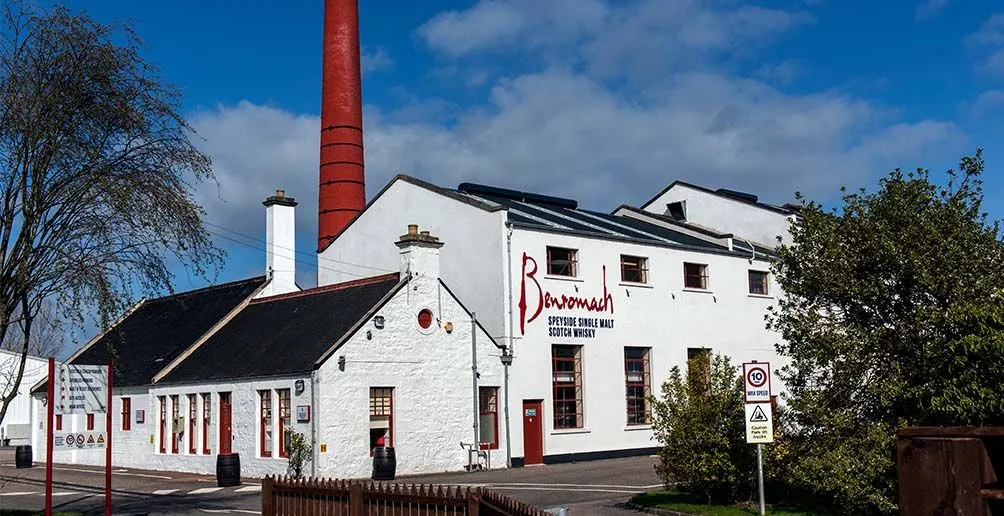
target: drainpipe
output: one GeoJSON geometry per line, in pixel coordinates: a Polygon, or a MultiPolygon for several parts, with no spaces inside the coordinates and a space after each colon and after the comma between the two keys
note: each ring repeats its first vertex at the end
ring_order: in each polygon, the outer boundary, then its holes
{"type": "MultiPolygon", "coordinates": [[[[513,354],[514,329],[513,322],[512,297],[512,245],[511,241],[513,231],[510,223],[506,221],[507,237],[507,269],[508,291],[508,317],[509,321],[508,336],[508,348],[506,351],[510,357],[510,362],[513,354]]],[[[509,405],[509,363],[505,363],[504,368],[504,412],[506,447],[506,464],[507,468],[511,468],[511,457],[509,405]]]]}
{"type": "Polygon", "coordinates": [[[472,370],[473,392],[473,413],[474,417],[473,428],[474,437],[473,444],[473,453],[469,455],[469,462],[472,467],[474,462],[473,462],[480,450],[479,419],[480,411],[478,391],[477,345],[476,341],[477,325],[476,313],[472,312],[471,324],[472,332],[472,370]]]}
{"type": "Polygon", "coordinates": [[[317,446],[317,420],[320,415],[320,411],[318,410],[316,401],[317,397],[317,370],[315,367],[311,372],[311,423],[311,477],[316,477],[317,473],[317,463],[319,458],[319,454],[317,446]]]}

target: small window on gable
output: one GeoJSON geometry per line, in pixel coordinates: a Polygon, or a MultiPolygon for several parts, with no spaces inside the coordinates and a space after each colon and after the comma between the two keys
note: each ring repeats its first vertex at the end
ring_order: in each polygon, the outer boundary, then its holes
{"type": "Polygon", "coordinates": [[[705,264],[689,263],[684,263],[685,288],[708,290],[708,278],[707,265],[705,264]]]}
{"type": "Polygon", "coordinates": [[[647,279],[648,269],[648,259],[644,257],[631,256],[627,255],[621,255],[621,279],[623,282],[640,283],[648,283],[647,279]]]}
{"type": "Polygon", "coordinates": [[[748,270],[749,278],[749,294],[768,296],[768,273],[764,271],[752,270],[748,270]]]}
{"type": "Polygon", "coordinates": [[[680,221],[687,221],[686,212],[686,201],[675,201],[677,202],[667,203],[667,215],[668,215],[675,220],[680,221]]]}
{"type": "Polygon", "coordinates": [[[547,274],[552,275],[573,277],[577,277],[577,250],[573,249],[547,246],[547,274]]]}

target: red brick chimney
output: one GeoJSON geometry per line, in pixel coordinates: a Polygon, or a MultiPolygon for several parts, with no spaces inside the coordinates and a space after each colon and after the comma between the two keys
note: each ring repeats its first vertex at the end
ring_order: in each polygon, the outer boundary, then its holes
{"type": "Polygon", "coordinates": [[[357,0],[324,0],[324,16],[319,194],[318,249],[323,248],[365,205],[364,159],[363,144],[360,53],[357,0]]]}

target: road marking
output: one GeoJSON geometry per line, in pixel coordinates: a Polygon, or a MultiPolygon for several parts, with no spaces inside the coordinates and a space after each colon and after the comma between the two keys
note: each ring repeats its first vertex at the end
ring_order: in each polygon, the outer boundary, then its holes
{"type": "MultiPolygon", "coordinates": [[[[171,480],[174,478],[169,476],[145,474],[133,473],[126,473],[125,470],[120,470],[111,472],[116,475],[160,479],[167,480],[171,480]]],[[[82,469],[70,468],[59,468],[53,467],[53,470],[63,471],[86,472],[84,473],[104,474],[104,471],[82,469]]]]}
{"type": "Polygon", "coordinates": [[[199,508],[198,510],[203,512],[212,513],[233,513],[231,512],[250,514],[260,514],[260,512],[256,511],[236,509],[207,509],[199,508]]]}
{"type": "Polygon", "coordinates": [[[15,496],[32,495],[38,493],[36,492],[6,492],[4,493],[0,493],[0,496],[15,496]]]}
{"type": "Polygon", "coordinates": [[[160,496],[161,495],[168,495],[177,491],[179,490],[177,489],[163,489],[165,490],[161,490],[155,491],[151,494],[160,496]]]}
{"type": "Polygon", "coordinates": [[[224,489],[221,487],[215,487],[211,488],[202,488],[191,491],[187,494],[195,495],[193,494],[205,494],[214,492],[224,489]]]}
{"type": "Polygon", "coordinates": [[[72,492],[55,492],[51,494],[54,497],[64,496],[77,495],[83,494],[84,493],[72,492]]]}
{"type": "Polygon", "coordinates": [[[261,491],[261,486],[259,485],[251,485],[243,487],[242,487],[235,490],[237,492],[242,492],[261,491]]]}

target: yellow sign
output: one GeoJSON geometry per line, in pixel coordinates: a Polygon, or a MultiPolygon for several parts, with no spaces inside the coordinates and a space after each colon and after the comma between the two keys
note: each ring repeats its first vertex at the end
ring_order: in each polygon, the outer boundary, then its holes
{"type": "Polygon", "coordinates": [[[99,434],[97,439],[97,443],[102,444],[100,443],[104,443],[103,435],[101,434],[99,434]]]}
{"type": "Polygon", "coordinates": [[[89,435],[87,440],[87,444],[94,444],[95,441],[93,435],[89,435]]]}
{"type": "Polygon", "coordinates": [[[321,443],[320,446],[320,453],[326,453],[327,451],[327,446],[325,443],[321,443]]]}
{"type": "Polygon", "coordinates": [[[151,434],[149,440],[150,440],[150,444],[154,444],[154,435],[151,434]]]}

